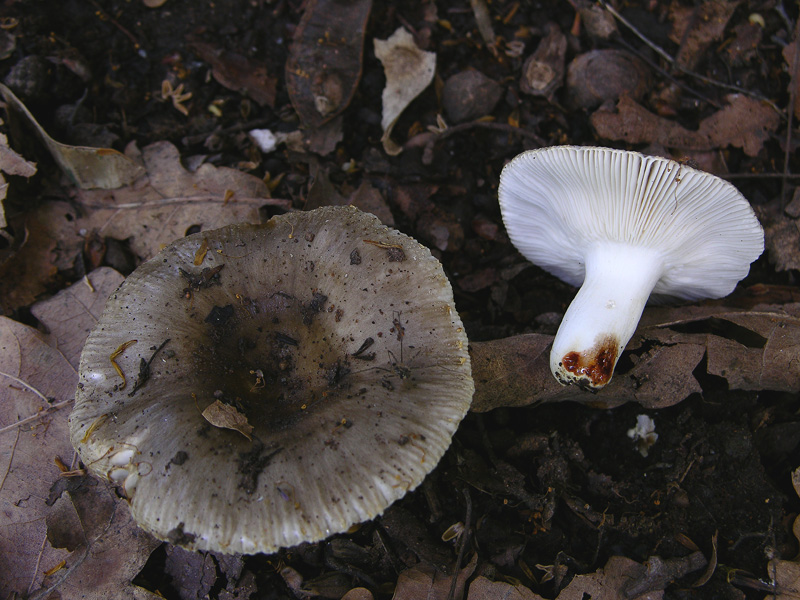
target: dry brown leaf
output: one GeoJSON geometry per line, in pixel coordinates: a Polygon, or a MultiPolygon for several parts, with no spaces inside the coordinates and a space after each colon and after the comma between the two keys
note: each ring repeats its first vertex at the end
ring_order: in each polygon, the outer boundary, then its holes
{"type": "Polygon", "coordinates": [[[367,20],[372,6],[372,0],[351,0],[344,11],[341,2],[331,0],[309,0],[304,3],[304,13],[297,27],[286,64],[286,84],[291,101],[304,127],[313,130],[346,110],[355,92],[361,77],[363,55],[363,46],[367,20]]]}
{"type": "Polygon", "coordinates": [[[372,593],[368,589],[361,587],[357,588],[354,588],[350,590],[343,596],[341,600],[374,600],[372,593]]]}
{"type": "Polygon", "coordinates": [[[687,130],[675,122],[652,113],[627,96],[622,96],[615,108],[602,107],[590,116],[590,122],[599,136],[610,140],[622,140],[633,144],[654,143],[670,148],[711,150],[710,140],[698,132],[687,130]]]}
{"type": "Polygon", "coordinates": [[[251,440],[251,434],[253,430],[253,426],[248,423],[246,416],[241,413],[232,405],[226,404],[217,399],[202,412],[202,416],[212,425],[219,428],[230,429],[237,431],[243,435],[249,440],[251,440]]]}
{"type": "Polygon", "coordinates": [[[277,78],[269,75],[265,64],[251,60],[244,56],[204,42],[193,42],[188,45],[198,56],[211,65],[213,78],[221,85],[231,90],[247,95],[261,106],[268,106],[274,109],[276,93],[277,78]]]}
{"type": "Polygon", "coordinates": [[[50,511],[47,501],[51,487],[59,479],[60,471],[54,463],[56,456],[70,466],[74,452],[69,442],[67,416],[77,381],[77,373],[63,356],[47,343],[46,338],[34,329],[0,316],[0,446],[0,511],[3,516],[0,530],[0,597],[5,598],[17,594],[26,598],[31,589],[37,589],[43,578],[43,572],[57,565],[67,555],[64,551],[55,549],[45,543],[46,531],[45,517],[50,511]]]}
{"type": "Polygon", "coordinates": [[[625,557],[612,556],[603,568],[594,573],[576,576],[564,590],[558,595],[557,600],[582,600],[588,597],[594,600],[660,600],[664,595],[663,590],[653,591],[643,594],[629,597],[625,592],[630,583],[642,580],[645,576],[646,570],[645,566],[625,557]]]}
{"type": "Polygon", "coordinates": [[[84,189],[113,189],[134,182],[144,171],[140,164],[119,152],[109,148],[96,148],[66,145],[53,140],[39,124],[21,101],[5,86],[0,83],[0,93],[13,113],[23,119],[27,127],[33,130],[48,149],[56,162],[73,183],[84,189]]]}
{"type": "MultiPolygon", "coordinates": [[[[59,242],[41,224],[35,216],[30,216],[24,222],[24,233],[16,252],[0,266],[0,310],[4,314],[10,314],[17,308],[31,304],[47,289],[57,274],[58,269],[57,265],[58,257],[57,249],[59,242]]],[[[63,264],[63,268],[68,268],[69,264],[63,264]]]]}
{"type": "Polygon", "coordinates": [[[387,40],[374,39],[375,56],[382,62],[386,78],[386,84],[382,96],[383,111],[382,116],[383,135],[381,140],[387,155],[398,155],[403,149],[390,138],[393,128],[403,111],[433,80],[436,64],[436,53],[421,50],[415,43],[412,34],[402,27],[396,30],[387,40]]]}
{"type": "Polygon", "coordinates": [[[770,600],[800,600],[800,563],[790,561],[774,559],[770,561],[768,569],[774,588],[774,593],[770,593],[767,597],[770,600]]]}
{"type": "MultiPolygon", "coordinates": [[[[10,175],[14,175],[26,177],[30,177],[36,173],[36,164],[26,160],[9,147],[7,138],[4,134],[0,134],[0,172],[10,175]]],[[[8,184],[2,174],[0,174],[0,228],[5,228],[7,224],[3,202],[6,199],[8,184]]]]}
{"type": "Polygon", "coordinates": [[[540,595],[536,594],[529,589],[521,585],[514,585],[501,581],[492,581],[485,577],[479,575],[470,585],[467,600],[544,600],[540,595]]]}
{"type": "Polygon", "coordinates": [[[733,94],[726,97],[727,105],[700,123],[699,133],[706,136],[709,140],[712,146],[722,148],[728,146],[741,147],[748,156],[757,156],[764,144],[780,124],[780,115],[769,105],[744,95],[733,94]]]}
{"type": "Polygon", "coordinates": [[[687,69],[693,69],[709,48],[713,42],[721,40],[728,22],[741,0],[707,0],[700,5],[683,5],[673,0],[669,9],[669,16],[673,23],[673,27],[670,36],[673,42],[681,45],[676,58],[677,65],[687,69]]]}
{"type": "MultiPolygon", "coordinates": [[[[447,575],[428,564],[421,563],[400,573],[392,600],[416,600],[423,598],[430,600],[444,600],[448,599],[452,581],[452,576],[447,575]]],[[[466,580],[472,575],[477,564],[477,554],[475,554],[469,563],[457,573],[457,581],[452,599],[459,600],[463,597],[466,580]]]]}
{"type": "Polygon", "coordinates": [[[765,233],[765,243],[770,261],[778,271],[800,270],[800,217],[792,216],[795,212],[789,209],[796,207],[800,211],[800,195],[782,211],[780,198],[767,204],[754,207],[764,227],[765,233]]]}
{"type": "Polygon", "coordinates": [[[598,393],[592,394],[571,386],[563,388],[551,375],[549,365],[549,348],[553,337],[542,334],[530,334],[486,342],[473,342],[470,346],[476,390],[471,410],[482,412],[501,406],[521,406],[537,403],[570,400],[614,406],[627,402],[636,402],[647,408],[661,408],[673,405],[702,389],[692,373],[703,358],[707,357],[707,372],[727,379],[730,389],[766,389],[795,392],[800,390],[800,371],[795,366],[800,363],[800,303],[746,311],[710,305],[646,309],[637,332],[627,348],[631,364],[620,363],[610,384],[598,393]]]}
{"type": "Polygon", "coordinates": [[[31,600],[59,597],[64,599],[103,600],[120,597],[153,600],[161,597],[131,583],[160,542],[136,526],[126,502],[119,498],[111,486],[88,475],[69,481],[53,505],[53,509],[46,520],[48,528],[48,541],[54,546],[66,546],[70,553],[65,559],[64,567],[44,577],[41,587],[30,596],[31,600]]]}
{"type": "Polygon", "coordinates": [[[50,299],[36,303],[31,308],[32,314],[49,330],[51,343],[57,348],[77,372],[82,347],[88,334],[94,326],[102,313],[107,298],[125,279],[120,273],[108,267],[102,267],[90,273],[85,280],[80,281],[61,291],[50,299]]]}
{"type": "Polygon", "coordinates": [[[188,551],[178,546],[168,545],[165,549],[166,556],[164,570],[171,578],[173,587],[177,590],[182,600],[198,599],[211,597],[211,590],[217,580],[217,571],[216,562],[212,553],[188,551]]]}
{"type": "Polygon", "coordinates": [[[697,131],[688,130],[675,122],[652,113],[627,96],[621,98],[614,109],[602,107],[592,114],[590,120],[598,135],[605,138],[636,143],[658,144],[670,148],[689,150],[707,150],[729,146],[741,147],[748,156],[756,156],[761,150],[770,133],[776,130],[780,122],[779,116],[767,105],[748,97],[734,94],[727,97],[728,105],[702,121],[697,131]]]}

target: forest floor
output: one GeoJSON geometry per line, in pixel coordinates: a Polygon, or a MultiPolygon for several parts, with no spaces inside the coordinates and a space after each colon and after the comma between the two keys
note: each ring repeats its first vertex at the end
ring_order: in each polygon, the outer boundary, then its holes
{"type": "Polygon", "coordinates": [[[242,598],[687,598],[800,598],[799,527],[800,455],[800,208],[797,122],[800,113],[797,5],[776,0],[736,0],[599,2],[503,0],[386,2],[315,0],[68,0],[33,2],[6,0],[0,8],[0,79],[7,85],[2,168],[8,179],[0,253],[0,297],[3,387],[0,410],[0,597],[242,598]],[[189,551],[145,538],[120,521],[113,493],[82,507],[80,485],[99,486],[91,477],[58,478],[79,468],[65,433],[81,346],[107,295],[138,265],[178,237],[235,222],[266,220],[277,213],[351,203],[427,245],[442,263],[473,350],[473,369],[483,369],[496,357],[503,367],[544,364],[546,352],[516,345],[551,339],[576,289],[523,259],[506,235],[496,197],[502,166],[523,150],[562,144],[606,146],[659,155],[721,176],[740,188],[765,227],[767,248],[730,298],[685,306],[649,308],[618,369],[618,388],[595,396],[571,389],[568,400],[551,377],[534,392],[526,379],[499,390],[496,370],[477,383],[480,392],[442,461],[419,488],[356,531],[270,555],[229,556],[189,551]],[[109,175],[108,163],[57,163],[21,109],[22,103],[51,137],[67,145],[114,148],[145,167],[149,184],[126,161],[115,190],[85,190],[109,175]],[[408,105],[385,107],[386,63],[402,55],[397,86],[409,94],[408,105]],[[657,440],[647,448],[628,437],[642,413],[653,418],[657,440]],[[67,536],[61,493],[71,496],[82,534],[67,536]],[[412,45],[375,47],[403,28],[412,45]],[[185,199],[167,208],[157,200],[165,197],[185,199]],[[387,109],[397,117],[387,129],[387,109]]]}

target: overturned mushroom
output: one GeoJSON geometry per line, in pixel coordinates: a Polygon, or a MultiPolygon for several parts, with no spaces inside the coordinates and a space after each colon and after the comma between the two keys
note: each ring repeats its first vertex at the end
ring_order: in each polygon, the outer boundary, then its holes
{"type": "Polygon", "coordinates": [[[266,552],[327,537],[380,514],[389,504],[417,486],[439,461],[469,406],[473,392],[466,338],[454,307],[450,284],[430,252],[411,238],[381,225],[377,218],[346,206],[278,216],[263,225],[237,225],[191,235],[168,246],[157,256],[138,268],[109,300],[102,317],[88,339],[81,358],[79,387],[70,423],[72,441],[85,465],[95,474],[121,484],[138,524],[158,537],[187,548],[242,553],[266,552]]]}
{"type": "Polygon", "coordinates": [[[570,284],[581,287],[564,316],[553,343],[549,364],[554,375],[562,384],[574,383],[594,391],[609,383],[618,358],[634,332],[648,297],[687,300],[723,297],[731,292],[739,280],[747,275],[750,264],[763,252],[764,234],[747,200],[730,183],[672,160],[608,148],[561,146],[526,152],[513,159],[502,171],[499,189],[500,206],[511,241],[527,259],[570,284]]]}

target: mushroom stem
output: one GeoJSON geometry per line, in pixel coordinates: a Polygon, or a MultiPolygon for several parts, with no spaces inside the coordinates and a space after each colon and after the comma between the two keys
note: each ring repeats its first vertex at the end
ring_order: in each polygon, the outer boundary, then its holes
{"type": "Polygon", "coordinates": [[[550,358],[551,371],[561,384],[575,384],[593,391],[599,390],[610,381],[618,358],[635,331],[645,305],[663,270],[662,254],[650,248],[623,243],[605,242],[596,244],[587,250],[584,282],[565,314],[554,340],[550,358]]]}

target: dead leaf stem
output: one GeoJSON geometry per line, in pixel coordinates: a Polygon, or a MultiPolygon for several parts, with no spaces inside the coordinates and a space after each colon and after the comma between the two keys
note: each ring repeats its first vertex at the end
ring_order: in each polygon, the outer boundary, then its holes
{"type": "Polygon", "coordinates": [[[20,432],[19,428],[17,430],[15,440],[12,446],[7,467],[5,472],[3,475],[2,480],[0,480],[0,492],[1,492],[8,474],[10,471],[14,458],[16,447],[18,443],[20,432]]]}
{"type": "Polygon", "coordinates": [[[0,434],[7,432],[26,424],[40,419],[54,411],[63,407],[73,402],[73,399],[69,399],[54,404],[47,407],[37,414],[17,421],[10,425],[0,428],[0,434]]]}
{"type": "Polygon", "coordinates": [[[0,371],[0,375],[4,376],[12,380],[16,383],[23,386],[32,392],[39,397],[50,407],[50,400],[36,388],[24,381],[8,373],[0,371]]]}

